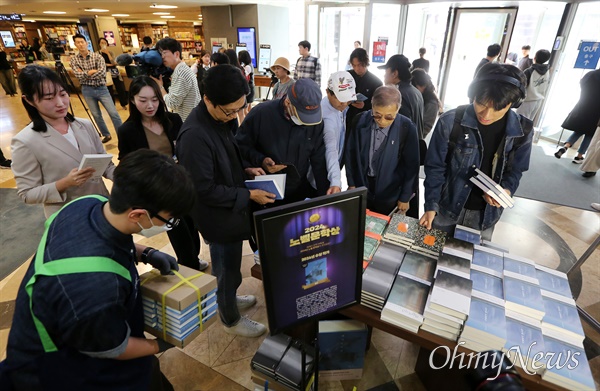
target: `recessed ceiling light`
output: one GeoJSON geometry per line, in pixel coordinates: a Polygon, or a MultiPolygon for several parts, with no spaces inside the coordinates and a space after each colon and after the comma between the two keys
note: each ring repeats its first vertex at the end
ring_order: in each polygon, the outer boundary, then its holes
{"type": "Polygon", "coordinates": [[[168,16],[161,16],[161,18],[170,19],[175,18],[175,16],[170,15],[168,16]]]}
{"type": "Polygon", "coordinates": [[[43,11],[44,14],[66,14],[66,12],[62,11],[43,11]]]}
{"type": "Polygon", "coordinates": [[[178,8],[178,6],[170,5],[158,5],[154,4],[150,6],[150,8],[165,9],[173,9],[178,8]]]}
{"type": "Polygon", "coordinates": [[[113,14],[110,16],[117,17],[127,17],[131,15],[127,14],[113,14]]]}
{"type": "Polygon", "coordinates": [[[168,12],[157,12],[153,13],[153,15],[170,15],[170,13],[168,12]]]}
{"type": "Polygon", "coordinates": [[[109,10],[103,9],[99,9],[93,8],[91,9],[85,9],[86,12],[109,12],[109,10]]]}

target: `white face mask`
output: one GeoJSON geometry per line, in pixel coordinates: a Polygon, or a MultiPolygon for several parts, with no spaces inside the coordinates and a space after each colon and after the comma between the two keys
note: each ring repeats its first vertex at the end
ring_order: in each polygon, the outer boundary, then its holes
{"type": "Polygon", "coordinates": [[[141,230],[138,234],[142,235],[147,238],[149,238],[158,234],[171,230],[171,228],[168,228],[166,224],[164,225],[158,226],[153,224],[152,220],[148,212],[146,210],[146,213],[152,226],[149,228],[143,228],[139,222],[137,222],[138,226],[142,229],[141,230]]]}

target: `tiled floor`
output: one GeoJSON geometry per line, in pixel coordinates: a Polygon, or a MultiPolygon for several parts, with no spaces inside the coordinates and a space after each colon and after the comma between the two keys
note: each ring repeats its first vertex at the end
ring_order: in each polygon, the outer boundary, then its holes
{"type": "MultiPolygon", "coordinates": [[[[531,258],[544,265],[566,271],[571,263],[583,254],[600,232],[600,214],[592,212],[518,198],[516,207],[506,213],[498,224],[493,238],[494,242],[509,247],[512,253],[531,258]]],[[[218,323],[210,327],[187,347],[183,349],[171,349],[160,356],[162,368],[177,390],[235,390],[252,389],[249,361],[264,338],[253,339],[232,336],[224,332],[218,323]]],[[[374,329],[371,348],[368,352],[363,377],[360,381],[327,382],[319,384],[322,390],[351,390],[355,386],[361,391],[393,380],[400,390],[423,390],[423,386],[414,372],[414,366],[418,352],[416,345],[374,329]]],[[[596,318],[600,320],[600,249],[597,249],[581,269],[581,276],[576,276],[575,281],[581,288],[577,303],[596,318]]],[[[0,145],[6,157],[10,158],[10,138],[30,122],[21,104],[20,99],[0,96],[0,145]]],[[[4,357],[15,297],[28,262],[24,259],[24,265],[0,282],[0,359],[4,357]]],[[[255,294],[258,298],[258,305],[246,310],[243,314],[267,324],[267,316],[261,282],[250,276],[250,268],[253,264],[251,250],[245,245],[242,271],[244,279],[239,292],[243,294],[255,294]]],[[[584,324],[588,338],[586,342],[596,383],[600,383],[600,336],[584,324]]],[[[151,239],[136,236],[136,240],[174,254],[165,234],[151,239]]],[[[0,188],[15,188],[15,183],[10,170],[0,170],[0,188]]],[[[105,145],[108,152],[117,155],[117,142],[113,132],[113,140],[105,145]]],[[[76,97],[71,97],[77,116],[86,116],[76,97]]],[[[204,245],[201,256],[209,260],[208,248],[204,245]]],[[[128,113],[119,109],[120,116],[125,120],[128,113]]],[[[552,145],[548,144],[548,152],[553,151],[552,145]]]]}

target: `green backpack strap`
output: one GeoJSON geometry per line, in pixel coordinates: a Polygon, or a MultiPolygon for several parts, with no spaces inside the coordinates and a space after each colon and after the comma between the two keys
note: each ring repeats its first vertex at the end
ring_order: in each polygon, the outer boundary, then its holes
{"type": "MultiPolygon", "coordinates": [[[[49,228],[52,223],[60,211],[51,216],[46,222],[45,226],[45,230],[37,250],[34,262],[34,273],[27,283],[25,289],[29,297],[30,312],[41,341],[44,348],[45,352],[53,352],[58,350],[41,321],[35,315],[33,311],[33,288],[39,276],[55,276],[79,273],[96,273],[103,272],[116,274],[131,282],[131,276],[129,270],[110,258],[93,256],[85,257],[77,257],[54,260],[52,262],[44,263],[44,256],[49,228]]],[[[93,195],[91,196],[81,197],[76,200],[70,202],[64,206],[78,201],[84,198],[95,198],[103,201],[107,201],[105,197],[93,195]]]]}

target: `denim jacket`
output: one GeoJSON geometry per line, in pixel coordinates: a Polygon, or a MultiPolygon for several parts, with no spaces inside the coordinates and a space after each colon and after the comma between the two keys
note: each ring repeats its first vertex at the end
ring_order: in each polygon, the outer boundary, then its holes
{"type": "MultiPolygon", "coordinates": [[[[434,211],[451,220],[456,221],[465,204],[474,185],[469,180],[474,174],[474,169],[480,167],[482,161],[483,151],[482,139],[478,129],[478,121],[474,111],[473,105],[468,105],[460,124],[467,133],[460,136],[456,143],[449,166],[446,162],[450,135],[454,124],[455,110],[450,110],[441,116],[433,133],[425,163],[425,211],[434,211]]],[[[523,173],[528,170],[532,145],[532,132],[525,134],[522,126],[531,126],[530,120],[509,109],[505,132],[505,141],[503,153],[498,159],[492,177],[502,187],[509,190],[513,196],[517,189],[523,173]],[[525,137],[524,141],[515,143],[520,137],[525,137]]],[[[494,225],[499,219],[503,210],[486,204],[482,229],[486,229],[494,225]]]]}

